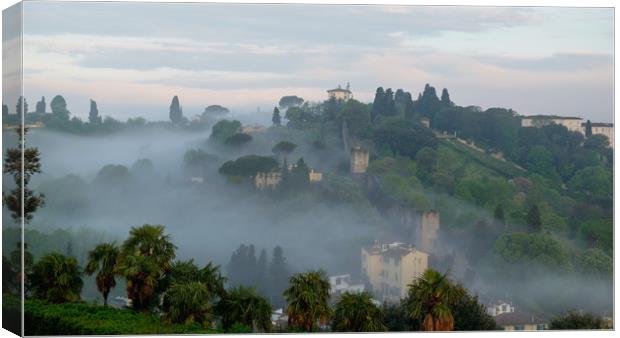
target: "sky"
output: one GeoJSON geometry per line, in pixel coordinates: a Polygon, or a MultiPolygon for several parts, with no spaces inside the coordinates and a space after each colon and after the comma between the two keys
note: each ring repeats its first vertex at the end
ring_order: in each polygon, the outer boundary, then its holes
{"type": "MultiPolygon", "coordinates": [[[[426,6],[262,5],[187,3],[61,3],[25,2],[23,16],[23,55],[24,89],[31,111],[42,95],[48,103],[56,93],[65,96],[72,114],[87,118],[90,98],[97,101],[100,113],[124,120],[138,115],[153,120],[167,120],[171,98],[178,94],[186,116],[198,115],[207,105],[218,104],[231,108],[233,115],[268,124],[272,109],[283,95],[298,95],[309,101],[323,101],[327,90],[349,82],[355,99],[371,103],[376,87],[402,88],[416,97],[427,82],[438,89],[448,88],[452,99],[457,105],[512,108],[520,114],[552,114],[583,117],[602,122],[613,122],[613,8],[426,6]]],[[[20,34],[3,33],[3,46],[15,44],[20,34]]],[[[16,100],[3,90],[3,100],[13,111],[16,100]]]]}

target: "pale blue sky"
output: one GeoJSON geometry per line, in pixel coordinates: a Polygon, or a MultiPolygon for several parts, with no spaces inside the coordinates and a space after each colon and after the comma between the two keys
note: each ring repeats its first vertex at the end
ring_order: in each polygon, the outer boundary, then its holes
{"type": "Polygon", "coordinates": [[[97,101],[103,114],[123,119],[138,115],[153,119],[166,119],[171,96],[179,95],[186,115],[198,114],[206,105],[219,104],[232,108],[237,115],[253,114],[252,120],[267,121],[269,112],[281,96],[295,94],[313,101],[325,99],[325,90],[349,82],[356,98],[369,103],[377,86],[406,89],[416,96],[427,82],[439,89],[447,86],[456,104],[512,108],[523,114],[579,115],[598,121],[613,121],[613,9],[559,8],[357,6],[321,5],[266,5],[131,3],[60,3],[26,2],[24,9],[24,87],[31,107],[42,96],[64,95],[72,112],[85,118],[90,97],[97,101]],[[255,114],[259,105],[263,113],[255,114]]]}

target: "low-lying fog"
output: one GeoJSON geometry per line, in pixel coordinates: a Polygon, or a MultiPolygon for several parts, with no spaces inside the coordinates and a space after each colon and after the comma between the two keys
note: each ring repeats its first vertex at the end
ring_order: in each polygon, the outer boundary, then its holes
{"type": "MultiPolygon", "coordinates": [[[[212,261],[225,266],[233,252],[243,243],[252,243],[259,249],[266,248],[270,256],[273,246],[281,245],[292,269],[322,268],[332,273],[359,273],[359,243],[372,237],[375,224],[371,224],[351,209],[310,200],[304,197],[277,203],[263,194],[252,193],[249,183],[232,188],[217,171],[221,162],[248,153],[271,155],[271,147],[276,141],[258,139],[242,152],[214,148],[206,143],[209,132],[192,132],[150,128],[104,136],[78,136],[41,129],[31,130],[28,135],[28,146],[37,146],[41,153],[42,173],[33,178],[31,188],[46,193],[46,206],[36,213],[29,227],[45,231],[57,228],[74,229],[85,227],[109,234],[120,242],[127,236],[130,227],[145,224],[163,224],[177,246],[177,257],[182,259],[193,258],[200,264],[212,261]],[[187,182],[188,176],[184,170],[183,159],[186,150],[199,148],[222,157],[212,169],[203,184],[187,182]],[[96,183],[95,178],[100,169],[107,164],[123,165],[130,169],[130,178],[117,183],[96,183]],[[151,159],[155,173],[131,167],[138,159],[151,159]]],[[[10,146],[15,135],[4,132],[5,147],[10,146]]],[[[311,166],[320,166],[310,155],[306,159],[311,166]]],[[[302,149],[289,156],[295,160],[302,155],[302,149]]]]}

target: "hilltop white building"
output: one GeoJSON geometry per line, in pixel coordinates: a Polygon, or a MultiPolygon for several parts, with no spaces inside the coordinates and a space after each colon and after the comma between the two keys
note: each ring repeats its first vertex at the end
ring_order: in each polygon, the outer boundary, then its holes
{"type": "Polygon", "coordinates": [[[352,98],[352,93],[350,90],[350,85],[347,83],[346,89],[341,88],[339,84],[337,88],[333,89],[327,90],[328,95],[328,99],[332,99],[332,98],[336,100],[347,101],[352,98]]]}

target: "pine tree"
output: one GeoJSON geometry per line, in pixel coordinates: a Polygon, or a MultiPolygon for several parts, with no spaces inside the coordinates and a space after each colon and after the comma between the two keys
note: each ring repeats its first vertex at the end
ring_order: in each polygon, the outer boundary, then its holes
{"type": "Polygon", "coordinates": [[[535,204],[531,206],[529,211],[527,215],[527,224],[530,231],[531,232],[541,232],[542,230],[542,226],[541,215],[538,207],[535,204]]]}
{"type": "Polygon", "coordinates": [[[102,120],[100,115],[99,117],[99,114],[96,101],[95,101],[91,99],[90,102],[89,121],[92,124],[101,124],[102,120]]]}
{"type": "Polygon", "coordinates": [[[44,205],[44,194],[36,194],[28,188],[31,176],[41,172],[40,154],[38,148],[27,148],[25,139],[29,128],[22,127],[16,129],[18,136],[18,146],[15,148],[7,148],[3,169],[3,173],[12,175],[16,187],[7,194],[3,191],[2,198],[3,203],[11,213],[11,216],[17,224],[21,225],[22,221],[25,225],[32,219],[34,212],[44,205]],[[22,171],[22,155],[24,159],[22,171]]]}
{"type": "Polygon", "coordinates": [[[51,108],[53,116],[60,119],[67,120],[68,120],[70,116],[70,112],[67,108],[67,104],[64,98],[60,95],[56,95],[52,100],[50,104],[50,108],[51,108]]]}
{"type": "Polygon", "coordinates": [[[585,136],[588,137],[592,136],[592,128],[591,121],[587,119],[585,131],[585,136]]]}
{"type": "Polygon", "coordinates": [[[175,95],[172,100],[170,107],[170,111],[169,116],[173,124],[178,124],[182,122],[183,120],[183,115],[182,108],[180,104],[178,96],[175,95]]]}
{"type": "Polygon", "coordinates": [[[280,126],[281,124],[281,116],[278,107],[274,107],[273,113],[272,120],[274,126],[280,126]]]}

